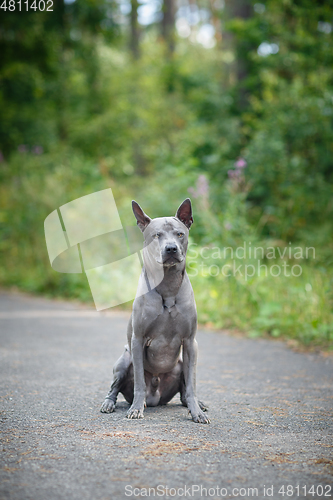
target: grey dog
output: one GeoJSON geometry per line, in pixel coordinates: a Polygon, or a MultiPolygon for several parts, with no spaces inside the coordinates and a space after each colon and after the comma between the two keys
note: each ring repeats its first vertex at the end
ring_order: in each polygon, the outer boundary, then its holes
{"type": "Polygon", "coordinates": [[[131,405],[126,416],[131,419],[143,418],[144,405],[151,406],[164,405],[179,392],[182,405],[187,406],[194,422],[203,423],[211,423],[204,413],[208,408],[196,398],[196,375],[197,343],[195,338],[197,326],[197,314],[193,290],[185,268],[185,259],[187,250],[189,230],[193,222],[191,203],[190,199],[186,199],[177,210],[175,217],[165,217],[150,219],[136,202],[132,202],[133,211],[144,237],[143,260],[144,264],[139,281],[137,293],[127,331],[128,345],[113,369],[114,379],[109,392],[101,408],[101,412],[110,413],[114,411],[119,391],[131,405]]]}

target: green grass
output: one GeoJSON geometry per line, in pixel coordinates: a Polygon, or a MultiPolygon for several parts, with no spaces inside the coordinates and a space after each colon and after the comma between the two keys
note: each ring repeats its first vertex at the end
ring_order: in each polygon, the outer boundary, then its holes
{"type": "MultiPolygon", "coordinates": [[[[290,261],[286,273],[291,276],[283,276],[283,259],[277,259],[272,262],[263,259],[260,264],[268,266],[258,273],[258,267],[254,261],[249,259],[235,259],[235,267],[242,266],[236,275],[224,276],[221,271],[223,265],[228,264],[233,265],[232,260],[206,259],[188,257],[188,270],[196,298],[199,322],[218,328],[236,328],[244,332],[250,337],[268,336],[292,339],[304,345],[333,349],[332,270],[322,267],[316,267],[314,263],[304,260],[290,261]],[[245,265],[254,265],[256,271],[254,277],[245,277],[245,265]],[[301,266],[302,272],[301,276],[293,276],[290,270],[293,265],[301,266]],[[278,273],[278,268],[273,266],[281,266],[281,275],[276,277],[272,275],[278,273]],[[209,270],[210,265],[212,273],[217,276],[212,276],[209,270]]],[[[299,274],[300,268],[294,268],[294,274],[299,274]]],[[[224,268],[225,274],[229,273],[232,268],[224,268]]],[[[249,268],[249,274],[253,274],[253,268],[249,268]]]]}
{"type": "MultiPolygon", "coordinates": [[[[21,155],[14,156],[10,164],[3,165],[3,182],[0,186],[0,222],[1,226],[0,249],[1,254],[0,283],[2,287],[14,287],[32,293],[52,297],[72,298],[93,304],[92,294],[85,274],[61,274],[51,268],[46,248],[44,232],[44,219],[56,208],[73,199],[112,186],[123,225],[134,223],[130,200],[135,197],[152,217],[165,213],[174,213],[180,201],[188,195],[187,188],[195,181],[173,175],[163,180],[150,177],[150,182],[129,181],[121,183],[114,183],[99,172],[98,166],[83,157],[78,157],[65,150],[39,157],[28,155],[24,156],[24,168],[22,172],[21,155]]],[[[330,247],[326,242],[329,232],[321,230],[326,240],[316,240],[316,247],[322,251],[316,258],[298,259],[294,255],[269,259],[267,255],[268,245],[282,246],[281,241],[270,242],[266,240],[261,243],[266,253],[260,264],[267,265],[267,276],[264,268],[253,276],[244,276],[244,267],[258,264],[251,258],[231,260],[228,253],[224,259],[216,257],[211,247],[205,247],[203,256],[199,256],[203,247],[197,245],[188,251],[188,272],[194,289],[200,323],[216,328],[236,329],[253,338],[261,336],[290,339],[304,345],[333,349],[333,266],[330,247]],[[274,276],[278,266],[282,267],[284,263],[289,265],[288,274],[293,265],[301,266],[302,274],[298,276],[274,276]],[[224,276],[221,272],[222,266],[235,263],[236,268],[242,264],[242,274],[224,276]]],[[[221,245],[224,237],[227,246],[241,246],[244,240],[256,239],[255,232],[251,232],[246,226],[244,202],[231,193],[220,218],[200,205],[200,200],[194,200],[195,222],[191,235],[195,241],[216,241],[215,245],[221,245]],[[231,221],[234,227],[240,227],[239,234],[233,237],[230,231],[223,231],[225,221],[231,221]]],[[[311,232],[311,242],[316,235],[311,232]]],[[[129,302],[121,307],[130,307],[129,302]]]]}
{"type": "MultiPolygon", "coordinates": [[[[195,295],[197,306],[199,323],[218,329],[237,329],[253,339],[262,336],[276,338],[291,339],[297,344],[331,350],[333,346],[332,279],[331,269],[319,268],[307,261],[297,262],[302,268],[302,274],[298,277],[273,277],[269,271],[272,265],[279,265],[277,260],[267,266],[267,274],[262,272],[246,279],[243,271],[243,276],[223,276],[221,272],[217,273],[217,266],[221,269],[227,261],[210,260],[199,258],[193,258],[189,251],[188,260],[188,271],[195,295]],[[210,269],[216,276],[209,275],[210,265],[216,266],[210,269]]],[[[33,255],[26,255],[26,260],[17,261],[1,268],[0,281],[3,286],[10,287],[14,286],[22,290],[50,297],[59,297],[79,300],[92,304],[93,300],[85,274],[61,274],[52,270],[46,256],[40,259],[33,255]]],[[[254,262],[249,260],[237,260],[235,266],[244,266],[254,262]]],[[[130,302],[121,307],[131,307],[130,302]]]]}

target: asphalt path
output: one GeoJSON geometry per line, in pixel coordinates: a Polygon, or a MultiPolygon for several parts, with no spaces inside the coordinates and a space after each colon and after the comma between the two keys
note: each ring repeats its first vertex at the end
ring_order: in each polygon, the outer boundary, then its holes
{"type": "Polygon", "coordinates": [[[98,411],[109,388],[113,365],[123,351],[126,340],[127,312],[100,313],[79,305],[2,292],[0,296],[0,353],[1,393],[0,498],[18,500],[104,500],[132,498],[254,498],[263,499],[312,498],[333,498],[333,439],[332,435],[333,379],[333,358],[322,354],[294,352],[282,342],[236,337],[225,332],[199,331],[197,337],[199,348],[197,375],[197,394],[209,407],[210,425],[193,423],[177,396],[166,406],[146,409],[143,420],[129,420],[124,417],[129,406],[121,396],[114,414],[103,414],[98,411]]]}

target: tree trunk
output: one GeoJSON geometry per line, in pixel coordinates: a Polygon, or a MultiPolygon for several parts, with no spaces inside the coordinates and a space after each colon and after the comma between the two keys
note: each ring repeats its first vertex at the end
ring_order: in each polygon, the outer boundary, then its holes
{"type": "Polygon", "coordinates": [[[140,35],[138,23],[138,15],[137,11],[139,5],[138,0],[131,0],[131,7],[132,7],[130,15],[130,26],[131,30],[130,37],[130,48],[133,55],[134,59],[138,59],[140,55],[139,40],[140,35]]]}
{"type": "MultiPolygon", "coordinates": [[[[230,33],[227,33],[225,37],[227,44],[234,49],[236,60],[234,67],[234,72],[239,89],[238,102],[239,107],[242,111],[247,106],[247,94],[246,89],[243,83],[248,74],[248,61],[247,56],[249,48],[245,43],[240,40],[236,40],[234,36],[230,33]]],[[[226,0],[225,8],[227,19],[240,18],[245,20],[251,18],[253,8],[250,0],[226,0]]]]}
{"type": "Polygon", "coordinates": [[[171,55],[174,51],[175,45],[175,36],[174,32],[175,28],[175,11],[174,0],[164,0],[163,5],[162,34],[164,39],[168,47],[168,51],[171,55]]]}

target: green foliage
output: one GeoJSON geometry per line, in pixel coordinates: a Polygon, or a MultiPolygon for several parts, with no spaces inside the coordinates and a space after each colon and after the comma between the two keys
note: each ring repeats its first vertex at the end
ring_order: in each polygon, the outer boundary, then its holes
{"type": "Polygon", "coordinates": [[[264,3],[265,11],[247,20],[234,19],[229,24],[242,48],[247,41],[248,52],[239,54],[246,64],[247,75],[243,83],[248,96],[248,105],[242,112],[243,132],[246,139],[242,152],[248,162],[247,175],[252,184],[247,198],[250,204],[250,219],[256,223],[261,216],[261,229],[263,235],[286,240],[304,237],[304,227],[315,236],[319,221],[328,220],[333,221],[332,187],[333,181],[332,155],[333,151],[332,131],[333,103],[333,67],[332,32],[323,31],[324,23],[331,23],[332,9],[327,3],[315,4],[306,0],[279,2],[268,0],[264,3]],[[257,54],[257,47],[264,41],[277,44],[280,52],[263,57],[257,54]]]}
{"type": "Polygon", "coordinates": [[[98,67],[95,63],[96,44],[99,36],[104,36],[105,40],[114,40],[118,33],[115,23],[109,22],[107,15],[115,10],[114,3],[101,0],[83,0],[67,5],[61,0],[54,3],[54,12],[19,9],[2,13],[0,35],[0,51],[2,55],[0,63],[0,111],[2,118],[0,126],[0,141],[2,153],[8,156],[20,145],[25,145],[30,148],[40,144],[46,150],[60,139],[66,138],[74,110],[84,110],[86,117],[92,112],[98,67]]]}
{"type": "MultiPolygon", "coordinates": [[[[326,23],[331,23],[332,11],[326,2],[313,4],[307,0],[265,1],[260,11],[247,19],[234,18],[224,25],[233,35],[232,47],[207,49],[184,40],[178,40],[175,53],[166,57],[164,45],[153,28],[147,29],[141,41],[141,58],[133,61],[127,46],[126,33],[115,23],[118,14],[116,2],[100,0],[78,0],[69,5],[57,1],[55,13],[16,12],[3,14],[0,35],[0,114],[0,165],[1,283],[35,292],[92,300],[85,275],[61,274],[51,270],[44,241],[43,222],[49,213],[66,202],[101,189],[112,187],[123,224],[134,224],[130,203],[134,197],[151,217],[174,213],[182,200],[190,195],[194,206],[194,222],[190,238],[199,246],[237,247],[250,242],[265,249],[299,245],[316,247],[316,259],[302,262],[303,275],[289,278],[258,275],[246,280],[233,276],[205,276],[198,270],[201,263],[216,265],[216,260],[202,259],[192,264],[198,272],[192,278],[197,300],[200,321],[220,327],[237,327],[256,337],[263,334],[299,339],[304,343],[327,345],[332,341],[333,195],[333,68],[332,33],[326,23]],[[280,51],[265,57],[258,54],[257,49],[263,41],[276,44],[280,51]],[[236,76],[240,66],[244,77],[237,82],[236,76]]],[[[242,261],[243,265],[253,265],[250,259],[242,261]]],[[[275,265],[264,257],[263,264],[275,265]]]]}
{"type": "MultiPolygon", "coordinates": [[[[214,250],[196,246],[189,252],[188,263],[188,271],[194,290],[198,306],[199,322],[219,328],[233,328],[248,332],[248,336],[253,338],[265,335],[288,338],[304,344],[328,347],[333,345],[333,303],[331,270],[322,267],[318,268],[303,260],[274,259],[273,261],[261,260],[260,264],[246,255],[244,259],[230,259],[230,251],[226,252],[226,258],[214,256],[214,250]],[[300,276],[292,276],[291,267],[296,264],[301,267],[302,272],[300,276]],[[284,263],[290,266],[284,274],[284,263]],[[276,276],[278,269],[277,265],[281,270],[281,276],[276,276]],[[233,266],[239,270],[232,274],[233,266]],[[223,268],[227,264],[230,268],[223,268]],[[254,266],[255,274],[252,267],[245,266],[254,266]]],[[[299,274],[299,268],[295,268],[294,275],[299,274]]]]}

